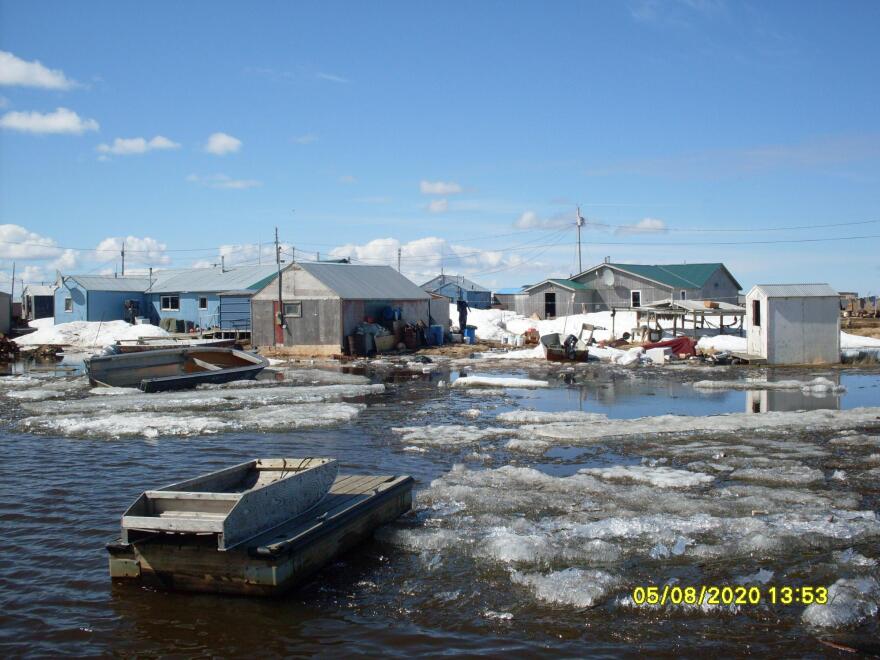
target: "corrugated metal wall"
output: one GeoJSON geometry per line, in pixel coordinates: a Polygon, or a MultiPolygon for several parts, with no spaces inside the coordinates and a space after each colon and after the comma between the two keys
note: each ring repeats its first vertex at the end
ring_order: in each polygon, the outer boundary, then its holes
{"type": "Polygon", "coordinates": [[[246,295],[221,295],[219,309],[219,324],[222,330],[249,330],[251,327],[251,297],[246,295]]]}

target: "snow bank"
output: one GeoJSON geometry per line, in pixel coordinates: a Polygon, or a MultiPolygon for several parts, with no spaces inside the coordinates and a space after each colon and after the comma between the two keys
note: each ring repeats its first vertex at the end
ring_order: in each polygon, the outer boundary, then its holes
{"type": "Polygon", "coordinates": [[[39,326],[38,331],[13,339],[21,346],[55,345],[86,349],[102,348],[119,340],[131,340],[146,337],[166,337],[170,334],[159,327],[147,324],[139,325],[132,325],[124,321],[117,320],[105,322],[91,322],[79,321],[54,325],[39,326]]]}
{"type": "Polygon", "coordinates": [[[496,351],[490,352],[478,353],[474,356],[479,359],[504,359],[508,360],[531,359],[544,359],[546,355],[543,345],[540,344],[532,348],[519,350],[505,351],[496,351]]]}
{"type": "Polygon", "coordinates": [[[50,317],[45,318],[37,319],[28,322],[28,327],[42,329],[40,328],[52,327],[54,324],[54,318],[50,317]]]}
{"type": "Polygon", "coordinates": [[[545,388],[549,386],[548,381],[528,379],[504,377],[497,377],[469,375],[470,376],[457,378],[452,384],[453,388],[483,387],[496,388],[500,387],[507,388],[545,388]]]}
{"type": "Polygon", "coordinates": [[[700,338],[697,344],[697,348],[704,351],[713,350],[717,352],[727,351],[736,352],[747,352],[747,338],[730,335],[718,335],[716,336],[705,336],[700,338]]]}
{"type": "Polygon", "coordinates": [[[845,332],[841,332],[841,342],[840,346],[842,350],[847,349],[880,349],[880,339],[850,334],[845,332]]]}

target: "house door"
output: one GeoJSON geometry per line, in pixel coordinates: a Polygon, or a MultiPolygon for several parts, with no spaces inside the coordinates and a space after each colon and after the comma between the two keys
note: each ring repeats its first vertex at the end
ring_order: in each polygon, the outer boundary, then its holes
{"type": "Polygon", "coordinates": [[[545,292],[545,318],[554,318],[556,315],[556,296],[555,292],[545,292]]]}

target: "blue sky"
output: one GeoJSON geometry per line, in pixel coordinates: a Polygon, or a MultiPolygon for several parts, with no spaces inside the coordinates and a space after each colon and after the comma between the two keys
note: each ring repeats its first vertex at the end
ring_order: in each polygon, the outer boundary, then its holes
{"type": "Polygon", "coordinates": [[[576,272],[575,204],[588,221],[583,234],[585,267],[601,260],[659,263],[725,261],[744,286],[759,282],[826,281],[839,289],[878,294],[880,226],[880,86],[876,81],[880,4],[690,0],[614,2],[340,3],[2,2],[0,9],[0,286],[8,290],[12,260],[27,282],[53,277],[54,272],[112,272],[120,267],[116,251],[125,238],[128,269],[216,263],[222,253],[230,263],[267,259],[275,225],[299,258],[351,256],[363,263],[397,263],[398,246],[404,273],[419,282],[440,269],[468,274],[490,287],[512,286],[576,272]]]}

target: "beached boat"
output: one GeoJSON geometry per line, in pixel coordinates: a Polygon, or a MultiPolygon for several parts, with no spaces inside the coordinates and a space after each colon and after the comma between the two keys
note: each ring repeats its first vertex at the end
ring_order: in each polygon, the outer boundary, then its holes
{"type": "Polygon", "coordinates": [[[336,459],[322,458],[281,458],[277,459],[257,459],[239,465],[153,490],[144,491],[122,516],[122,541],[129,544],[154,534],[168,534],[201,536],[216,535],[217,550],[226,551],[301,514],[318,504],[326,495],[337,476],[338,467],[336,459]]]}
{"type": "Polygon", "coordinates": [[[215,384],[254,378],[269,364],[265,358],[257,354],[229,348],[177,348],[116,355],[95,356],[86,361],[86,368],[91,384],[96,386],[137,387],[146,393],[191,388],[201,384],[211,383],[215,384]]]}
{"type": "Polygon", "coordinates": [[[411,510],[414,479],[405,475],[336,475],[336,462],[331,459],[260,459],[142,494],[122,517],[122,537],[108,544],[110,577],[115,581],[165,589],[245,595],[274,596],[305,582],[309,577],[371,536],[374,530],[411,510]]]}
{"type": "Polygon", "coordinates": [[[120,354],[177,348],[232,348],[235,344],[235,339],[181,339],[165,337],[144,337],[139,339],[127,340],[118,340],[108,348],[115,354],[120,354]]]}
{"type": "Polygon", "coordinates": [[[589,358],[589,351],[584,343],[579,340],[575,335],[569,335],[563,342],[559,333],[550,333],[541,337],[541,343],[544,347],[547,360],[552,361],[566,362],[570,361],[577,362],[586,362],[589,358]]]}

